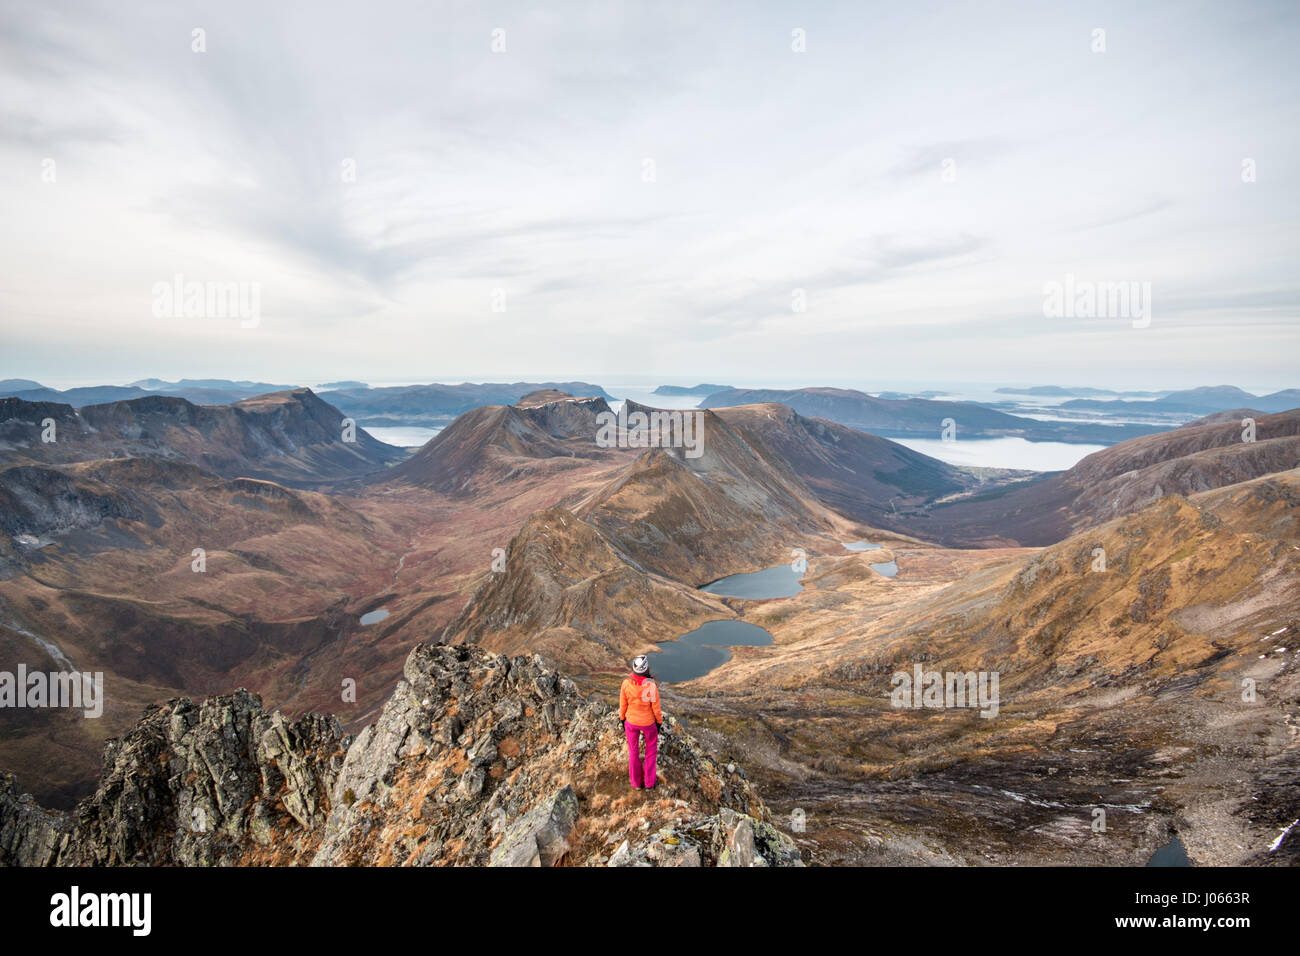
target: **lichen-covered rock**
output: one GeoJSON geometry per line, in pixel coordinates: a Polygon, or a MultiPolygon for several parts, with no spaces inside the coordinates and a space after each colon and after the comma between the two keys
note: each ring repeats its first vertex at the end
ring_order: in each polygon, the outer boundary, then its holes
{"type": "Polygon", "coordinates": [[[509,829],[492,854],[490,861],[491,866],[554,866],[570,849],[570,840],[579,812],[578,800],[571,786],[566,786],[553,797],[540,804],[509,829]]]}
{"type": "Polygon", "coordinates": [[[347,742],[337,718],[310,715],[293,722],[278,712],[266,713],[258,697],[242,690],[232,695],[211,698],[199,704],[182,698],[148,710],[139,724],[124,737],[106,744],[103,775],[95,793],[80,804],[71,815],[26,816],[28,834],[14,844],[15,852],[0,846],[0,863],[34,863],[32,847],[49,845],[44,828],[53,827],[65,836],[52,856],[42,862],[70,865],[236,865],[246,863],[289,863],[315,848],[347,742]]]}
{"type": "Polygon", "coordinates": [[[768,823],[723,807],[710,816],[687,819],[662,828],[647,838],[625,840],[611,855],[606,865],[613,867],[642,866],[693,867],[706,866],[735,867],[803,866],[801,856],[792,839],[768,823]]]}
{"type": "Polygon", "coordinates": [[[36,805],[30,795],[15,793],[15,777],[9,773],[0,773],[0,864],[19,866],[42,866],[54,864],[66,845],[71,826],[66,814],[43,809],[36,805]]]}

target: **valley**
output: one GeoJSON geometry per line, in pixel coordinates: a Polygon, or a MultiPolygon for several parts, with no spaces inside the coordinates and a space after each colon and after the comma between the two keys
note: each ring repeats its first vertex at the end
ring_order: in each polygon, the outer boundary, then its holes
{"type": "Polygon", "coordinates": [[[885,582],[865,571],[857,557],[814,560],[799,596],[756,603],[744,616],[774,635],[773,648],[736,648],[731,663],[703,679],[674,687],[676,705],[728,743],[728,752],[752,768],[773,808],[806,819],[808,854],[823,863],[1142,864],[1175,828],[1198,864],[1294,863],[1294,845],[1283,856],[1263,852],[1298,810],[1294,791],[1300,662],[1290,641],[1300,617],[1300,558],[1293,521],[1300,476],[1295,472],[1156,506],[1043,551],[1000,549],[972,552],[898,550],[899,577],[885,582]],[[889,676],[916,663],[941,672],[999,671],[1002,705],[992,721],[970,711],[891,709],[889,676]],[[1091,571],[1095,545],[1123,558],[1103,572],[1091,571]],[[1105,810],[1106,833],[1092,830],[1097,809],[1105,810]],[[1246,680],[1260,691],[1252,702],[1241,700],[1246,680]],[[1285,806],[1275,817],[1261,808],[1285,806]]]}
{"type": "Polygon", "coordinates": [[[96,787],[104,741],[129,733],[147,708],[179,696],[221,695],[246,687],[291,719],[326,713],[355,735],[378,721],[418,643],[542,659],[596,698],[610,700],[632,654],[662,659],[665,703],[716,763],[740,765],[809,864],[1139,864],[1177,833],[1194,863],[1273,864],[1296,860],[1295,837],[1267,847],[1300,812],[1296,781],[1300,657],[1282,642],[1300,627],[1300,410],[1261,416],[1255,442],[1242,443],[1239,422],[1212,420],[1120,442],[1052,475],[952,467],[880,436],[771,402],[703,409],[702,455],[675,448],[602,447],[593,441],[607,398],[543,385],[508,403],[467,409],[412,455],[366,438],[339,448],[343,412],[308,390],[292,390],[213,407],[153,396],[83,408],[1,399],[0,651],[4,661],[49,668],[51,660],[106,674],[106,711],[99,721],[55,711],[4,711],[0,765],[43,805],[67,810],[96,787]],[[891,676],[919,667],[940,673],[994,672],[1000,676],[998,711],[891,707],[891,676]],[[58,443],[39,442],[42,419],[59,422],[58,443]]]}

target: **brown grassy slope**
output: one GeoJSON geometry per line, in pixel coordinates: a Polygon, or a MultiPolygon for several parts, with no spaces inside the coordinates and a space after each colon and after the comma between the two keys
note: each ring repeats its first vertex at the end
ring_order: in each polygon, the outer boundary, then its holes
{"type": "Polygon", "coordinates": [[[492,574],[459,618],[448,627],[447,639],[455,643],[472,642],[501,653],[541,653],[576,673],[621,667],[628,657],[649,649],[650,641],[668,639],[709,620],[733,617],[733,613],[718,599],[634,565],[630,558],[598,530],[560,507],[533,514],[511,543],[503,570],[492,574]]]}
{"type": "Polygon", "coordinates": [[[415,454],[382,478],[463,497],[483,492],[488,486],[532,475],[549,477],[584,468],[591,462],[618,458],[617,450],[604,450],[595,445],[596,415],[609,410],[603,399],[561,399],[510,406],[485,406],[463,414],[415,454]]]}
{"type": "MultiPolygon", "coordinates": [[[[1297,758],[1296,708],[1300,705],[1300,670],[1294,645],[1300,613],[1300,471],[1294,470],[1186,498],[1175,496],[1034,554],[929,552],[929,572],[899,549],[900,578],[882,582],[835,567],[861,557],[814,563],[811,587],[797,598],[767,604],[745,617],[773,631],[774,646],[738,649],[733,661],[681,689],[680,708],[734,740],[737,758],[768,767],[765,779],[792,803],[845,819],[857,831],[908,833],[930,849],[978,860],[1114,862],[1143,860],[1174,818],[1187,828],[1183,839],[1201,862],[1246,862],[1300,812],[1300,797],[1286,797],[1287,766],[1297,758]],[[970,710],[898,710],[890,707],[891,676],[920,662],[926,670],[999,672],[1001,707],[997,718],[984,720],[970,710]],[[1110,838],[1091,840],[1090,811],[1097,805],[1139,808],[1114,810],[1110,838]],[[1257,701],[1241,700],[1245,680],[1255,681],[1257,701]],[[1106,571],[1092,571],[1097,547],[1106,551],[1106,571]]],[[[856,842],[825,830],[849,860],[877,859],[856,842]]]]}
{"type": "Polygon", "coordinates": [[[849,523],[822,504],[788,463],[711,412],[702,412],[702,455],[688,458],[683,448],[648,449],[620,475],[574,509],[579,517],[596,526],[644,568],[699,586],[722,576],[787,561],[793,548],[811,549],[829,541],[849,523]]]}
{"type": "Polygon", "coordinates": [[[784,461],[821,501],[852,519],[885,526],[898,508],[912,507],[976,487],[977,481],[968,473],[892,441],[827,420],[805,418],[784,405],[769,403],[718,409],[717,417],[767,452],[769,457],[784,461]]]}
{"type": "MultiPolygon", "coordinates": [[[[512,543],[502,572],[488,575],[468,607],[446,631],[447,640],[479,642],[495,650],[544,652],[574,673],[620,668],[628,655],[647,649],[652,642],[670,640],[708,620],[735,616],[725,602],[698,593],[694,587],[730,573],[746,572],[789,561],[796,548],[811,554],[842,551],[839,542],[867,533],[823,506],[788,463],[775,454],[751,421],[738,430],[713,413],[703,413],[703,454],[692,459],[680,448],[648,449],[597,490],[582,498],[572,513],[560,509],[533,517],[512,543]]],[[[777,409],[737,409],[736,419],[774,413],[777,409]]]]}
{"type": "Polygon", "coordinates": [[[414,642],[435,638],[457,614],[492,562],[494,548],[505,548],[529,515],[602,486],[633,453],[615,448],[602,459],[581,459],[561,475],[520,467],[504,480],[489,482],[470,500],[393,479],[368,486],[356,495],[323,495],[256,480],[223,480],[182,461],[144,458],[16,467],[0,473],[0,500],[6,501],[0,530],[0,667],[51,666],[47,655],[27,632],[61,646],[76,666],[106,672],[107,714],[100,721],[60,721],[48,711],[35,725],[0,713],[0,765],[19,772],[21,787],[55,803],[89,784],[98,768],[100,740],[128,727],[145,706],[181,694],[203,694],[245,685],[292,714],[313,710],[337,714],[351,727],[375,717],[414,642]],[[362,627],[359,616],[378,606],[390,611],[385,621],[362,627]],[[207,571],[200,575],[190,570],[194,547],[206,549],[207,571]],[[343,680],[356,681],[356,702],[343,700],[343,680]]]}

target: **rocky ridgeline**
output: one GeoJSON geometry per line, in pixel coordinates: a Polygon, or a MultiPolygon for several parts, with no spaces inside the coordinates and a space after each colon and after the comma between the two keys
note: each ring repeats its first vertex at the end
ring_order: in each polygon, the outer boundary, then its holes
{"type": "Polygon", "coordinates": [[[69,814],[46,810],[15,792],[12,776],[0,777],[0,863],[11,865],[726,865],[802,865],[793,841],[770,825],[767,810],[739,768],[717,766],[674,720],[660,748],[661,783],[653,792],[629,789],[623,736],[611,707],[582,697],[572,683],[533,658],[508,658],[469,647],[417,645],[378,721],[351,739],[334,717],[310,715],[295,721],[263,710],[259,698],[244,691],[195,704],[183,698],[149,710],[134,730],[106,747],[103,776],[96,792],[69,814]]]}
{"type": "Polygon", "coordinates": [[[96,792],[68,815],[39,809],[29,796],[15,797],[11,774],[0,779],[0,863],[24,865],[234,865],[257,862],[264,853],[306,853],[320,838],[312,834],[323,825],[332,787],[342,765],[348,741],[337,719],[313,714],[292,722],[278,712],[265,713],[259,698],[241,689],[233,695],[211,698],[198,705],[185,698],[150,708],[136,727],[122,739],[109,741],[104,752],[104,772],[96,792]]]}

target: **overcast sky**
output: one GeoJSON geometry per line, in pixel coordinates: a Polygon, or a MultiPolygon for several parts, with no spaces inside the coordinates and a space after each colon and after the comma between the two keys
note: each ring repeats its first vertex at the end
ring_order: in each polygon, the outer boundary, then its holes
{"type": "Polygon", "coordinates": [[[60,383],[188,376],[295,382],[581,378],[791,384],[977,381],[1142,387],[1231,383],[1262,390],[1300,385],[1300,125],[1297,121],[1300,5],[1293,3],[614,3],[247,3],[0,3],[0,375],[60,383]],[[238,319],[154,316],[153,287],[179,274],[189,281],[259,283],[260,324],[244,329],[238,319]],[[1070,273],[1078,280],[1150,282],[1152,319],[1045,317],[1044,286],[1070,273]],[[1257,181],[1243,182],[1243,160],[1253,160],[1257,181]]]}

